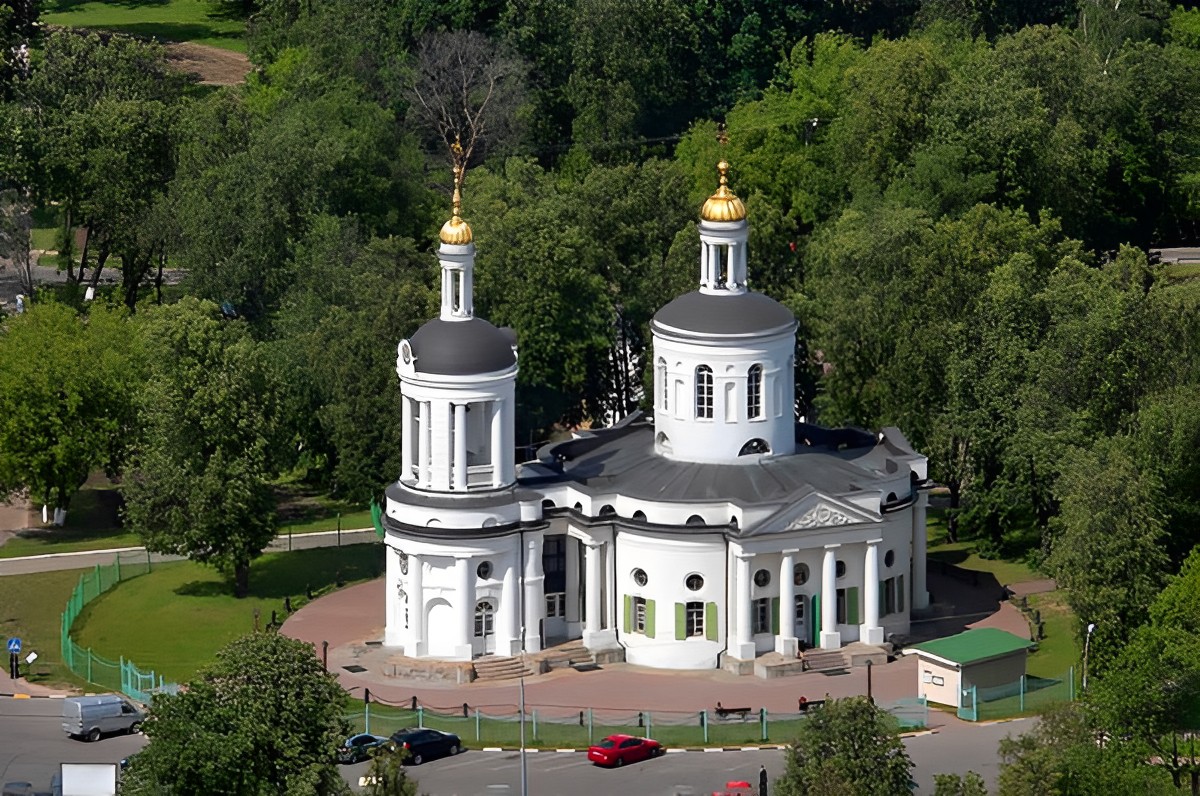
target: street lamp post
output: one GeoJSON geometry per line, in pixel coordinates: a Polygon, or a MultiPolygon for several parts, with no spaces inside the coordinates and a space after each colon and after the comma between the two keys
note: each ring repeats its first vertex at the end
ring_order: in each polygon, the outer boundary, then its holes
{"type": "Polygon", "coordinates": [[[1096,627],[1095,623],[1089,623],[1086,630],[1084,655],[1083,659],[1082,690],[1086,693],[1087,689],[1088,671],[1088,655],[1090,644],[1090,639],[1096,627]]]}
{"type": "Polygon", "coordinates": [[[520,741],[520,792],[522,796],[528,796],[528,790],[526,760],[525,721],[524,654],[525,629],[523,625],[521,629],[522,651],[522,667],[519,682],[520,741]]]}

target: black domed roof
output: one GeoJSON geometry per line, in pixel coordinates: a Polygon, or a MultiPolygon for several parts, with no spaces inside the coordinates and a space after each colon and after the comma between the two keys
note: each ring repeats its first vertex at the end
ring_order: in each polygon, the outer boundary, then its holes
{"type": "Polygon", "coordinates": [[[795,324],[795,317],[789,309],[766,295],[749,291],[741,294],[715,295],[695,291],[678,297],[660,309],[654,317],[653,324],[679,333],[706,336],[743,336],[764,333],[795,324]]]}
{"type": "Polygon", "coordinates": [[[508,369],[516,362],[515,351],[516,335],[510,328],[501,329],[482,319],[473,317],[468,319],[452,321],[434,319],[423,325],[410,340],[415,359],[414,365],[417,372],[446,375],[465,375],[491,373],[508,369]]]}

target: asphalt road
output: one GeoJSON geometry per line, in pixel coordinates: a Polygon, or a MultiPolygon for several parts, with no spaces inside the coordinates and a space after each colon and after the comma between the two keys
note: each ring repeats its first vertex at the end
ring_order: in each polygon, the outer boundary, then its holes
{"type": "MultiPolygon", "coordinates": [[[[573,796],[611,796],[614,792],[644,796],[699,796],[710,793],[731,779],[746,779],[756,785],[759,766],[764,764],[772,781],[784,772],[784,753],[773,750],[756,751],[672,752],[661,758],[617,769],[600,769],[590,764],[583,753],[535,752],[525,756],[530,793],[569,793],[573,796]]],[[[115,763],[141,749],[146,740],[140,735],[107,737],[93,744],[68,738],[60,729],[60,700],[0,698],[0,782],[29,781],[38,789],[46,788],[62,762],[115,763]]],[[[915,764],[914,777],[922,794],[934,793],[934,773],[978,771],[993,788],[998,771],[997,746],[1002,738],[1028,731],[1035,720],[1027,719],[1010,722],[967,726],[905,739],[905,745],[915,764]]],[[[469,750],[458,757],[436,760],[411,769],[422,793],[437,796],[496,796],[520,793],[520,757],[518,753],[469,750]]],[[[357,790],[358,781],[368,768],[367,762],[341,768],[344,778],[357,790]]]]}
{"type": "Polygon", "coordinates": [[[0,698],[0,782],[30,782],[37,790],[48,790],[52,776],[59,772],[61,763],[117,763],[145,746],[143,735],[123,736],[106,736],[94,744],[69,738],[61,729],[61,699],[22,699],[0,698]]]}

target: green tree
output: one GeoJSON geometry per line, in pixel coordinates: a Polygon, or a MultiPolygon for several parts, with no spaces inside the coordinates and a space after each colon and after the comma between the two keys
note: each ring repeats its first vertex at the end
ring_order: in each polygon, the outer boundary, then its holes
{"type": "Polygon", "coordinates": [[[912,764],[900,739],[897,725],[891,716],[862,696],[836,700],[827,700],[822,709],[811,713],[786,751],[787,767],[785,774],[776,782],[775,791],[782,796],[804,796],[808,794],[844,793],[859,796],[888,796],[909,791],[912,764]],[[831,783],[839,784],[830,790],[831,783]]]}
{"type": "Polygon", "coordinates": [[[987,796],[986,784],[981,776],[973,771],[968,771],[966,775],[939,773],[934,775],[935,783],[934,796],[987,796]]]}
{"type": "Polygon", "coordinates": [[[371,796],[417,796],[417,783],[410,778],[404,765],[405,752],[389,747],[384,747],[374,752],[366,777],[367,783],[364,792],[371,796]]]}
{"type": "Polygon", "coordinates": [[[139,534],[149,550],[187,556],[193,560],[213,565],[232,580],[236,597],[247,596],[250,563],[274,536],[274,498],[268,481],[276,475],[281,458],[278,378],[244,322],[223,320],[217,306],[189,297],[178,304],[154,308],[141,322],[140,329],[150,373],[139,400],[141,432],[123,483],[126,525],[139,534]]]}
{"type": "Polygon", "coordinates": [[[395,372],[396,344],[437,313],[436,266],[433,255],[417,252],[411,240],[399,238],[361,240],[352,222],[325,216],[314,223],[313,231],[297,251],[297,279],[285,296],[274,325],[278,336],[267,348],[288,375],[284,387],[289,430],[313,476],[328,475],[328,486],[336,495],[365,504],[386,483],[395,479],[400,468],[401,432],[399,423],[389,422],[399,401],[399,383],[395,372]]]}
{"type": "Polygon", "coordinates": [[[21,314],[6,318],[0,329],[0,496],[25,488],[34,502],[57,507],[56,524],[62,524],[71,498],[95,468],[117,471],[134,425],[133,407],[138,371],[135,340],[130,336],[126,319],[119,313],[95,305],[85,318],[66,306],[48,301],[38,301],[21,314]]]}
{"type": "Polygon", "coordinates": [[[342,717],[346,696],[334,676],[324,670],[311,645],[269,631],[243,636],[219,651],[215,663],[203,670],[178,693],[157,695],[143,730],[150,743],[133,758],[122,778],[122,793],[151,794],[170,792],[182,796],[216,794],[286,794],[290,796],[323,796],[350,792],[337,770],[334,750],[350,729],[342,717]]]}
{"type": "Polygon", "coordinates": [[[1162,487],[1155,474],[1141,471],[1129,454],[1126,438],[1101,438],[1088,450],[1077,450],[1068,455],[1055,489],[1061,504],[1060,514],[1053,523],[1047,566],[1067,595],[1068,603],[1083,625],[1096,623],[1096,634],[1091,643],[1093,671],[1104,672],[1127,637],[1147,619],[1151,603],[1164,585],[1168,559],[1162,545],[1164,529],[1161,511],[1162,487]]]}
{"type": "Polygon", "coordinates": [[[1152,795],[1174,793],[1169,780],[1162,772],[1147,764],[1130,748],[1112,740],[1106,743],[1098,742],[1103,737],[1093,724],[1085,707],[1080,703],[1067,703],[1048,710],[1033,729],[1015,738],[1009,737],[999,742],[1000,767],[997,796],[1101,796],[1114,793],[1145,794],[1152,795]]]}
{"type": "Polygon", "coordinates": [[[1088,697],[1097,714],[1097,725],[1120,745],[1127,745],[1131,755],[1169,773],[1176,788],[1181,788],[1188,779],[1193,793],[1200,787],[1200,763],[1195,746],[1195,731],[1200,728],[1200,636],[1184,628],[1167,625],[1145,625],[1137,630],[1130,642],[1120,651],[1110,668],[1098,680],[1088,697]]]}
{"type": "Polygon", "coordinates": [[[110,254],[122,256],[126,301],[132,308],[145,267],[134,251],[137,232],[174,171],[174,110],[181,99],[186,79],[169,68],[163,47],[119,35],[102,38],[95,34],[61,31],[49,36],[31,77],[22,88],[21,102],[33,110],[29,116],[36,128],[36,146],[30,154],[37,176],[36,193],[41,200],[58,202],[62,211],[64,259],[69,281],[82,281],[94,255],[93,287],[110,254]],[[78,275],[74,274],[72,243],[76,227],[86,230],[78,275]]]}

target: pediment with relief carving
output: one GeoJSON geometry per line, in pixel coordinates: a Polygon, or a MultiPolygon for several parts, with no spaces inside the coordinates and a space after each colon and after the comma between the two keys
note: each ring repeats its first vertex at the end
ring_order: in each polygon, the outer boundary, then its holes
{"type": "Polygon", "coordinates": [[[858,518],[850,516],[837,508],[826,503],[822,502],[813,506],[806,512],[787,525],[787,530],[798,530],[845,525],[863,522],[858,518]]]}

